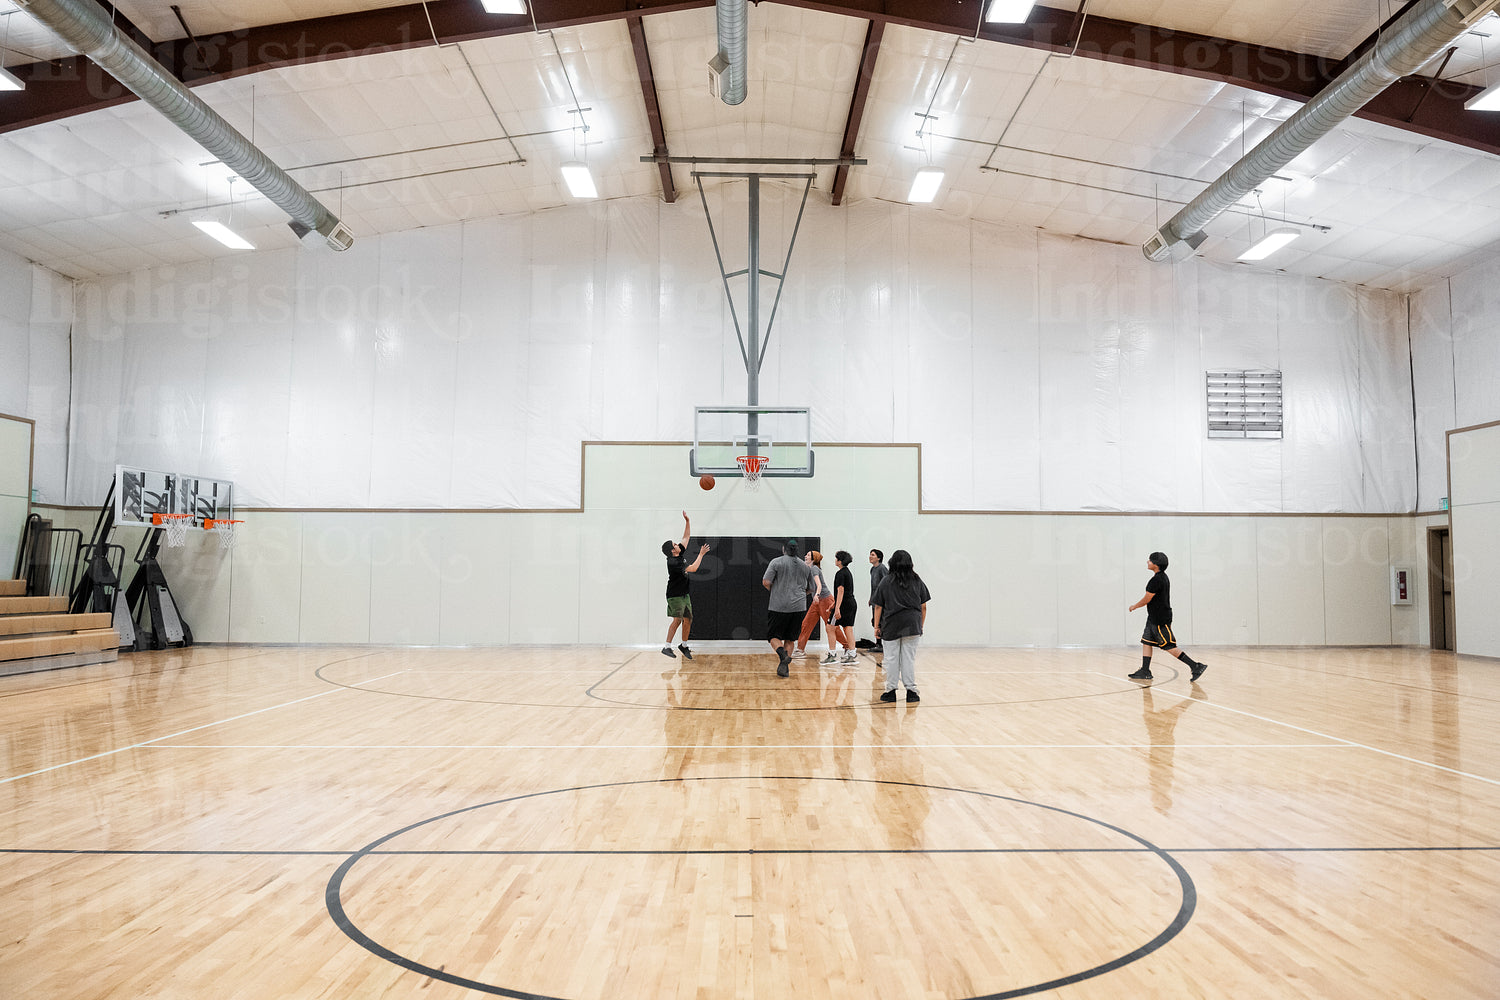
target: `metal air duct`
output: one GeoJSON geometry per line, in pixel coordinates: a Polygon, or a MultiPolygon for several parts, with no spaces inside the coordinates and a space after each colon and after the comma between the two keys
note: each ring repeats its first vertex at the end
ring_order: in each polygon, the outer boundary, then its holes
{"type": "Polygon", "coordinates": [[[108,14],[93,0],[14,0],[15,4],[81,54],[89,58],[185,132],[293,218],[290,226],[299,238],[315,230],[336,250],[346,250],[353,244],[353,234],[337,217],[212,109],[167,72],[163,66],[113,26],[108,14]]]}
{"type": "Polygon", "coordinates": [[[742,103],[746,95],[748,19],[747,12],[747,0],[716,0],[716,16],[718,52],[710,64],[711,84],[724,103],[732,106],[742,103]]]}
{"type": "Polygon", "coordinates": [[[1179,212],[1142,246],[1146,257],[1159,261],[1174,256],[1174,249],[1200,244],[1206,226],[1396,81],[1420,68],[1500,4],[1500,0],[1420,0],[1363,56],[1179,212]]]}

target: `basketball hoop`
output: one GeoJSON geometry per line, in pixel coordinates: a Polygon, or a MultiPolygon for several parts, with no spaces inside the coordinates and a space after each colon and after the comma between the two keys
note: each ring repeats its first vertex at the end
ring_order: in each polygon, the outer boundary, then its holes
{"type": "Polygon", "coordinates": [[[233,548],[237,540],[238,525],[242,524],[243,520],[225,519],[209,519],[204,522],[205,529],[214,531],[218,537],[220,548],[226,550],[233,548]]]}
{"type": "Polygon", "coordinates": [[[738,456],[736,460],[742,471],[747,490],[755,492],[758,488],[762,471],[769,464],[770,460],[768,456],[752,455],[750,456],[738,456]]]}
{"type": "Polygon", "coordinates": [[[192,521],[192,515],[188,514],[160,513],[153,513],[151,522],[165,530],[166,542],[169,547],[181,547],[185,545],[188,529],[192,521]]]}

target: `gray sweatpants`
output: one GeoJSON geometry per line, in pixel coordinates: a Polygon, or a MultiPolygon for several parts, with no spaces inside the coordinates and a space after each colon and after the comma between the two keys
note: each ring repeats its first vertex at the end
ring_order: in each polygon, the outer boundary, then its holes
{"type": "Polygon", "coordinates": [[[911,693],[919,694],[915,680],[915,662],[917,648],[920,636],[909,636],[893,639],[887,638],[883,640],[883,666],[886,691],[894,691],[898,683],[911,693]]]}

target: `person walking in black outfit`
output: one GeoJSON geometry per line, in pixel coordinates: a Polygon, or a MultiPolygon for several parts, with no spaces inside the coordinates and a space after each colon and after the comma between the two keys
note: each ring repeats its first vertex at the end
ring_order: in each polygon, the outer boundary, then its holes
{"type": "Polygon", "coordinates": [[[1205,663],[1194,660],[1177,646],[1171,627],[1173,616],[1170,600],[1170,582],[1165,571],[1168,564],[1168,556],[1158,551],[1149,555],[1147,567],[1153,575],[1148,583],[1143,597],[1128,608],[1130,612],[1146,606],[1149,616],[1142,637],[1143,662],[1139,670],[1128,675],[1129,679],[1141,681],[1152,681],[1151,661],[1153,648],[1160,648],[1190,666],[1190,680],[1196,682],[1207,668],[1205,663]]]}

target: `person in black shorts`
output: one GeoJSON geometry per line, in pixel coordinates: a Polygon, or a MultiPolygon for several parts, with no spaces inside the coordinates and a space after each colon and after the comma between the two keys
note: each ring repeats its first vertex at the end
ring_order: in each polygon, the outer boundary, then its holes
{"type": "Polygon", "coordinates": [[[1165,571],[1168,564],[1168,556],[1158,551],[1149,554],[1147,568],[1153,575],[1148,583],[1143,597],[1128,608],[1130,612],[1146,606],[1148,617],[1142,639],[1143,662],[1140,669],[1128,675],[1129,679],[1141,681],[1152,681],[1151,661],[1153,648],[1160,648],[1190,666],[1190,680],[1196,682],[1207,668],[1205,663],[1194,660],[1177,646],[1171,627],[1173,616],[1170,600],[1170,582],[1165,571]]]}
{"type": "Polygon", "coordinates": [[[806,594],[813,581],[813,571],[811,566],[798,557],[798,543],[790,539],[783,548],[783,554],[770,562],[763,577],[763,586],[769,591],[767,639],[778,658],[777,674],[781,677],[789,676],[790,647],[794,648],[800,634],[802,621],[806,610],[806,594]]]}
{"type": "Polygon", "coordinates": [[[667,613],[671,620],[662,654],[675,658],[672,641],[680,625],[682,642],[678,646],[684,657],[691,660],[693,655],[687,644],[692,620],[692,611],[688,573],[696,572],[709,548],[707,544],[701,545],[696,559],[689,566],[686,551],[691,535],[690,519],[684,510],[685,531],[680,544],[669,540],[663,543],[662,550],[667,559],[668,578],[666,591],[667,613]]]}
{"type": "Polygon", "coordinates": [[[849,552],[841,550],[835,553],[836,571],[833,587],[835,600],[834,604],[832,629],[843,648],[841,662],[848,663],[856,662],[858,658],[855,650],[853,629],[857,612],[857,601],[853,592],[853,578],[849,566],[853,559],[849,552]]]}

